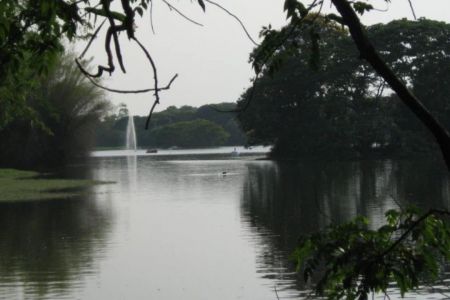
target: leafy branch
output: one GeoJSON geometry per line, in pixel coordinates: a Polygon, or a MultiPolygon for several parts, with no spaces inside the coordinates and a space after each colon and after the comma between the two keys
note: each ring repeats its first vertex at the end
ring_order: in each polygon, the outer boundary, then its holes
{"type": "Polygon", "coordinates": [[[303,271],[303,276],[306,282],[317,273],[321,273],[320,278],[317,282],[315,288],[316,293],[322,296],[326,296],[330,299],[367,299],[369,293],[380,293],[387,294],[387,288],[391,282],[395,282],[400,290],[402,296],[407,292],[418,288],[419,284],[427,279],[436,280],[439,275],[441,261],[450,261],[450,226],[448,220],[450,211],[433,209],[421,215],[416,208],[410,208],[403,212],[391,210],[386,213],[386,224],[375,230],[368,229],[368,222],[366,218],[360,217],[349,223],[329,228],[324,232],[301,239],[292,257],[297,261],[298,269],[303,271]]]}

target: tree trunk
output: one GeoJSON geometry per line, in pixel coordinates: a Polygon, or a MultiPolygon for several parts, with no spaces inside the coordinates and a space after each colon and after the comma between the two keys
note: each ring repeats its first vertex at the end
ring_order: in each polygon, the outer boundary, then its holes
{"type": "Polygon", "coordinates": [[[360,53],[361,57],[368,61],[375,70],[389,85],[395,92],[403,102],[422,122],[433,135],[439,145],[448,170],[450,171],[450,136],[448,132],[421,102],[407,88],[384,61],[381,58],[368,38],[356,13],[347,0],[332,0],[338,11],[342,16],[345,23],[348,27],[351,35],[360,53]]]}

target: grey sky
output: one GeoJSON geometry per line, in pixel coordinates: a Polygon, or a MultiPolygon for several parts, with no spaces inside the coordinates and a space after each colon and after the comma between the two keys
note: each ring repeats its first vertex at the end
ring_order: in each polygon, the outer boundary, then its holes
{"type": "MultiPolygon", "coordinates": [[[[250,84],[250,79],[254,74],[248,61],[248,56],[254,46],[236,21],[224,12],[211,5],[207,5],[206,13],[202,12],[196,1],[178,0],[166,0],[188,16],[204,25],[200,27],[185,20],[161,1],[155,1],[153,11],[154,35],[151,31],[148,13],[138,23],[137,36],[148,48],[157,64],[160,84],[165,85],[175,73],[180,74],[171,89],[162,93],[161,103],[155,111],[159,111],[171,105],[179,106],[184,105],[198,106],[203,104],[236,101],[240,95],[250,84]]],[[[235,14],[243,21],[251,35],[259,41],[258,34],[262,26],[270,24],[277,29],[286,23],[283,8],[284,0],[215,0],[235,14]]],[[[124,59],[128,74],[122,75],[118,69],[114,75],[104,80],[104,84],[111,87],[125,89],[149,88],[153,86],[153,74],[147,60],[136,44],[129,42],[122,36],[124,59]]],[[[385,12],[375,11],[365,15],[362,20],[366,25],[405,17],[412,20],[412,14],[407,0],[393,0],[388,6],[384,0],[372,0],[372,4],[385,12]]],[[[412,0],[417,16],[450,22],[450,0],[412,0]]],[[[108,98],[115,104],[125,102],[133,115],[146,115],[153,101],[152,94],[127,95],[108,93],[108,98]]],[[[95,57],[94,62],[105,63],[106,59],[102,47],[103,41],[98,39],[87,54],[95,57]]],[[[75,48],[82,48],[81,44],[75,48]]]]}

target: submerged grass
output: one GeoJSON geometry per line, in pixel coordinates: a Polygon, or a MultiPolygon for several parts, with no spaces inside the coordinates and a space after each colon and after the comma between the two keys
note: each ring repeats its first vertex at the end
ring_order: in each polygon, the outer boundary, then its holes
{"type": "Polygon", "coordinates": [[[0,202],[10,202],[36,200],[44,200],[66,198],[74,197],[80,194],[84,188],[99,184],[110,183],[112,182],[107,182],[91,180],[71,179],[45,178],[41,177],[44,175],[34,171],[28,171],[12,169],[0,169],[0,202]]]}

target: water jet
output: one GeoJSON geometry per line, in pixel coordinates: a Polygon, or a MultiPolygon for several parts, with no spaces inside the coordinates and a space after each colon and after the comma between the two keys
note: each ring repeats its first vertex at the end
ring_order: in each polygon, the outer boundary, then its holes
{"type": "Polygon", "coordinates": [[[137,149],[137,143],[136,134],[135,130],[134,117],[129,114],[128,117],[128,122],[126,132],[126,145],[125,145],[127,150],[133,150],[135,153],[137,149]]]}

